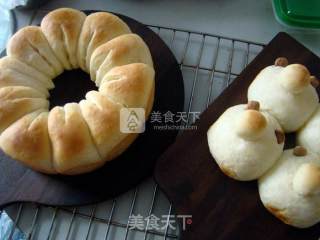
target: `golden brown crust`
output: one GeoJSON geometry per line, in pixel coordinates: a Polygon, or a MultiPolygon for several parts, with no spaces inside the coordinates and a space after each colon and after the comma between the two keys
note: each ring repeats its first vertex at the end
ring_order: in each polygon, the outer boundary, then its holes
{"type": "Polygon", "coordinates": [[[234,179],[237,179],[237,175],[233,170],[232,171],[229,167],[225,166],[223,163],[219,165],[220,168],[223,173],[228,176],[234,179]]]}
{"type": "Polygon", "coordinates": [[[35,111],[39,109],[48,109],[49,104],[47,100],[38,98],[17,98],[19,99],[7,100],[0,100],[0,133],[17,120],[29,113],[35,111]]]}
{"type": "Polygon", "coordinates": [[[60,107],[56,107],[51,110],[49,114],[48,124],[49,134],[52,142],[53,152],[53,160],[55,169],[60,173],[65,174],[75,168],[79,168],[82,166],[86,166],[91,164],[95,164],[101,160],[93,143],[87,125],[82,117],[82,115],[78,104],[72,103],[64,105],[64,108],[60,107]]]}
{"type": "Polygon", "coordinates": [[[115,147],[126,137],[125,133],[120,132],[120,110],[123,106],[112,101],[107,97],[103,95],[96,91],[92,91],[86,94],[86,99],[88,100],[83,100],[80,102],[80,106],[83,116],[86,121],[88,125],[93,139],[99,151],[100,155],[102,159],[107,159],[109,154],[111,150],[115,147]]]}
{"type": "Polygon", "coordinates": [[[294,176],[293,181],[293,189],[299,194],[300,194],[305,197],[310,196],[314,194],[319,194],[320,190],[320,167],[317,165],[313,163],[304,163],[299,167],[294,176]]]}
{"type": "Polygon", "coordinates": [[[7,45],[7,52],[8,56],[12,56],[29,65],[51,78],[53,78],[62,72],[63,68],[61,64],[56,57],[49,44],[40,27],[34,26],[28,26],[21,29],[12,36],[9,41],[7,45]]]}
{"type": "Polygon", "coordinates": [[[78,64],[76,56],[77,53],[78,41],[82,26],[86,16],[83,12],[74,9],[68,8],[60,8],[50,12],[45,16],[41,22],[41,28],[49,43],[51,47],[66,70],[67,69],[77,68],[78,64]]]}
{"type": "Polygon", "coordinates": [[[241,114],[236,126],[236,130],[239,136],[245,138],[249,140],[251,139],[255,139],[260,136],[265,129],[267,125],[267,121],[266,119],[261,112],[254,110],[248,109],[250,110],[246,110],[242,113],[241,114]]]}
{"type": "Polygon", "coordinates": [[[0,145],[4,152],[13,158],[20,161],[25,164],[38,171],[50,174],[56,173],[53,167],[52,162],[52,155],[51,144],[48,133],[48,112],[41,112],[44,110],[40,110],[29,114],[20,119],[9,127],[1,134],[0,141],[0,145]]]}
{"type": "Polygon", "coordinates": [[[94,50],[102,44],[114,38],[123,34],[126,34],[131,32],[129,28],[121,19],[114,15],[109,13],[103,12],[98,12],[89,15],[85,20],[83,24],[82,30],[79,38],[78,57],[78,61],[80,66],[83,70],[88,72],[90,63],[91,56],[94,50]]]}
{"type": "Polygon", "coordinates": [[[4,87],[0,88],[0,99],[2,100],[6,100],[20,98],[41,98],[45,99],[46,97],[44,94],[34,89],[29,87],[19,86],[7,86],[9,87],[4,87]]]}
{"type": "Polygon", "coordinates": [[[284,88],[293,93],[299,93],[310,84],[311,79],[310,78],[310,73],[306,67],[300,64],[291,64],[287,66],[280,72],[279,79],[279,80],[284,88]]]}
{"type": "Polygon", "coordinates": [[[103,44],[96,49],[93,53],[90,62],[90,73],[92,80],[96,81],[98,87],[104,75],[110,70],[115,67],[133,63],[144,63],[148,65],[153,68],[153,63],[151,55],[149,50],[147,46],[144,42],[138,35],[134,34],[124,34],[113,39],[103,44]]]}
{"type": "Polygon", "coordinates": [[[283,222],[287,224],[291,225],[291,222],[289,218],[285,215],[284,211],[273,206],[269,204],[266,204],[265,206],[267,210],[283,222]]]}
{"type": "Polygon", "coordinates": [[[49,96],[49,93],[46,85],[39,81],[36,81],[34,77],[30,76],[28,76],[23,73],[18,72],[9,68],[0,68],[0,88],[6,87],[9,86],[24,86],[28,87],[33,88],[44,94],[46,97],[49,96]]]}
{"type": "Polygon", "coordinates": [[[106,74],[102,81],[99,91],[103,94],[109,97],[114,101],[130,108],[144,108],[148,111],[147,107],[150,101],[154,102],[152,97],[152,100],[151,97],[154,91],[154,69],[145,64],[139,63],[134,63],[114,68],[106,74]]]}
{"type": "Polygon", "coordinates": [[[6,74],[4,74],[4,72],[8,73],[10,72],[11,74],[18,73],[22,74],[33,80],[34,80],[35,84],[39,83],[39,85],[43,86],[49,89],[55,88],[54,87],[54,85],[51,79],[47,76],[36,69],[32,67],[29,66],[16,58],[8,56],[6,56],[0,59],[0,72],[1,76],[6,74]]]}

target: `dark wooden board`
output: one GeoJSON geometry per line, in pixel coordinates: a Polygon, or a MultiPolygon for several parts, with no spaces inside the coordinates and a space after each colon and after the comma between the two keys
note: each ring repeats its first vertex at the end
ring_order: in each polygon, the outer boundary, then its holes
{"type": "MultiPolygon", "coordinates": [[[[272,65],[278,56],[284,56],[288,58],[290,63],[301,63],[307,66],[313,75],[320,77],[320,59],[295,40],[285,33],[279,33],[221,95],[213,102],[196,123],[197,131],[185,131],[167,151],[158,160],[155,172],[155,178],[174,206],[178,214],[192,215],[192,223],[182,234],[182,240],[235,240],[247,239],[272,240],[299,240],[303,239],[310,240],[318,240],[320,236],[320,224],[308,229],[300,230],[286,225],[265,210],[259,198],[256,181],[246,182],[235,181],[225,176],[220,170],[209,152],[206,133],[210,125],[230,106],[247,102],[246,95],[248,87],[260,70],[267,66],[272,65]]],[[[294,142],[294,134],[288,137],[289,142],[294,142]]]]}
{"type": "MultiPolygon", "coordinates": [[[[153,129],[152,125],[149,120],[147,124],[145,133],[141,134],[138,138],[129,148],[126,152],[119,157],[93,173],[76,176],[51,176],[38,173],[33,171],[19,163],[0,153],[0,206],[19,201],[28,201],[57,206],[80,205],[94,203],[114,197],[132,188],[147,177],[152,175],[156,160],[163,152],[175,139],[177,132],[172,130],[164,131],[158,131],[153,129]]],[[[133,32],[141,36],[150,48],[154,62],[156,74],[156,87],[154,111],[160,111],[163,113],[170,111],[175,112],[183,110],[184,96],[184,88],[182,75],[179,66],[170,50],[158,35],[142,24],[128,17],[119,15],[130,27],[133,32]]],[[[51,101],[52,105],[60,105],[67,101],[77,101],[83,98],[87,91],[94,88],[88,75],[80,71],[75,70],[64,73],[55,80],[57,87],[51,93],[51,101]]],[[[87,11],[88,14],[93,11],[87,11]]]]}

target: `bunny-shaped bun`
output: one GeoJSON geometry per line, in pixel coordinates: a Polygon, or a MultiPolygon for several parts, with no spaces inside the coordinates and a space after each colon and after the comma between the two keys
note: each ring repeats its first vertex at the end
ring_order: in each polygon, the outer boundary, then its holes
{"type": "Polygon", "coordinates": [[[315,77],[310,75],[310,73],[306,67],[300,64],[293,64],[287,65],[287,60],[283,58],[276,59],[275,65],[269,66],[262,70],[248,88],[248,101],[254,100],[259,101],[262,109],[267,111],[277,119],[285,132],[292,132],[300,129],[303,125],[311,116],[316,109],[319,99],[314,86],[318,86],[318,82],[315,77]]]}
{"type": "Polygon", "coordinates": [[[296,147],[293,149],[285,150],[279,160],[263,177],[259,179],[259,192],[261,200],[266,208],[279,219],[287,224],[300,228],[306,228],[312,226],[320,221],[320,157],[316,154],[302,147],[296,147]]]}
{"type": "Polygon", "coordinates": [[[242,104],[231,107],[224,112],[220,117],[210,128],[207,133],[209,148],[212,155],[223,172],[230,177],[235,179],[244,181],[256,179],[266,172],[275,162],[280,156],[282,152],[284,144],[284,134],[278,122],[268,113],[259,111],[259,102],[250,102],[247,104],[242,104]]]}

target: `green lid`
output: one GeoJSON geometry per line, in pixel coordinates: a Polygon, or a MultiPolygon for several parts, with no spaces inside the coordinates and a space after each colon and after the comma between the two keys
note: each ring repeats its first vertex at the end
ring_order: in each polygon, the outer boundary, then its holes
{"type": "Polygon", "coordinates": [[[287,25],[296,27],[313,28],[320,28],[320,0],[273,0],[274,7],[276,16],[280,21],[287,25]]]}

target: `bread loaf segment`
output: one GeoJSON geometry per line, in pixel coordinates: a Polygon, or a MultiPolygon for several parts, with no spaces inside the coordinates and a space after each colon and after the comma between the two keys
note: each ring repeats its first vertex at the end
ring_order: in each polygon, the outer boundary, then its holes
{"type": "Polygon", "coordinates": [[[82,70],[89,72],[91,56],[94,50],[102,44],[114,38],[123,34],[126,34],[131,32],[129,28],[121,19],[114,15],[109,13],[103,12],[98,12],[89,15],[85,19],[79,39],[78,54],[78,62],[82,70]]]}
{"type": "Polygon", "coordinates": [[[68,70],[78,68],[77,53],[78,41],[82,26],[86,16],[83,12],[74,9],[66,8],[61,8],[53,11],[46,15],[43,19],[41,23],[41,28],[48,41],[50,45],[57,57],[63,65],[64,68],[68,70]]]}
{"type": "Polygon", "coordinates": [[[90,75],[92,80],[96,81],[96,85],[99,86],[102,80],[106,73],[114,67],[134,63],[144,63],[148,65],[152,68],[153,64],[152,58],[149,50],[147,46],[144,42],[138,35],[134,34],[126,34],[115,38],[107,42],[98,47],[93,53],[90,62],[90,75]]]}
{"type": "Polygon", "coordinates": [[[51,110],[49,114],[48,124],[49,134],[52,142],[53,152],[53,158],[54,166],[57,172],[70,175],[77,174],[90,171],[101,165],[102,161],[91,138],[88,127],[83,118],[78,104],[74,103],[70,103],[62,107],[56,107],[51,110]]]}
{"type": "Polygon", "coordinates": [[[52,160],[52,152],[51,145],[48,133],[48,111],[42,109],[26,115],[14,123],[3,132],[0,137],[0,146],[3,151],[8,155],[17,160],[18,160],[36,170],[39,171],[50,174],[56,173],[53,167],[52,160]]]}
{"type": "Polygon", "coordinates": [[[144,108],[146,112],[146,115],[149,115],[151,108],[153,104],[154,94],[154,78],[155,74],[153,68],[145,64],[141,63],[132,63],[134,64],[123,65],[125,66],[116,67],[109,71],[104,77],[102,81],[100,86],[99,91],[110,98],[114,101],[122,104],[127,107],[132,108],[144,108]]]}
{"type": "Polygon", "coordinates": [[[12,36],[9,41],[7,45],[7,52],[8,56],[11,56],[16,58],[30,66],[47,75],[48,77],[53,78],[60,74],[63,70],[62,65],[56,57],[49,44],[40,27],[34,26],[28,26],[21,29],[12,36]]]}
{"type": "Polygon", "coordinates": [[[33,84],[37,85],[38,84],[49,89],[55,88],[52,80],[47,76],[34,68],[29,66],[23,62],[13,57],[6,56],[0,59],[0,75],[3,71],[5,72],[10,70],[10,72],[14,73],[16,72],[28,77],[28,79],[32,79],[35,83],[33,84]]]}
{"type": "Polygon", "coordinates": [[[38,95],[34,91],[25,89],[23,90],[20,88],[2,88],[0,92],[0,133],[7,128],[7,127],[20,118],[29,113],[41,109],[48,109],[49,104],[47,100],[42,98],[34,97],[38,95]]]}
{"type": "Polygon", "coordinates": [[[5,69],[7,70],[0,70],[0,88],[12,86],[23,86],[33,88],[38,91],[45,95],[47,97],[49,96],[49,92],[47,88],[40,83],[35,81],[34,79],[27,76],[18,72],[13,71],[9,69],[5,69]]]}
{"type": "Polygon", "coordinates": [[[96,91],[89,91],[86,96],[86,100],[82,100],[80,103],[80,107],[84,118],[88,125],[93,139],[96,145],[103,160],[110,159],[112,158],[109,155],[112,150],[120,143],[126,138],[127,134],[120,132],[120,110],[123,106],[114,102],[107,97],[96,91]]]}

